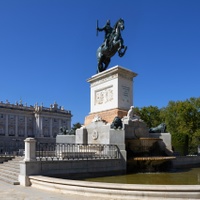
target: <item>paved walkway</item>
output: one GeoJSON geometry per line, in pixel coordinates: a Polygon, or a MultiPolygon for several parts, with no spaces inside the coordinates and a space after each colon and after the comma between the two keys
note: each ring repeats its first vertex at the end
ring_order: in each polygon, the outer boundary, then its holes
{"type": "Polygon", "coordinates": [[[79,195],[75,195],[61,194],[44,190],[34,188],[30,187],[25,187],[18,185],[13,185],[0,181],[0,200],[95,200],[99,200],[101,199],[97,197],[93,198],[80,196],[79,195]]]}

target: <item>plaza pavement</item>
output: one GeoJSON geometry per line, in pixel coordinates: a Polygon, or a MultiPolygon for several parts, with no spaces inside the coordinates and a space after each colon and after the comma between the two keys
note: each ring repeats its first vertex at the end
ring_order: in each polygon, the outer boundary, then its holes
{"type": "Polygon", "coordinates": [[[77,195],[59,194],[61,193],[52,192],[44,190],[34,188],[30,187],[26,187],[18,185],[12,185],[7,183],[0,180],[0,200],[95,200],[100,200],[100,198],[96,197],[86,197],[77,195]]]}

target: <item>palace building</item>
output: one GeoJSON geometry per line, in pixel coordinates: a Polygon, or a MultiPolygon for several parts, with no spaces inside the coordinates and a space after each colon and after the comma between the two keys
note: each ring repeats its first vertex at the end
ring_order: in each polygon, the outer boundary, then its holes
{"type": "Polygon", "coordinates": [[[55,137],[60,131],[60,127],[66,127],[69,131],[71,128],[71,118],[72,116],[71,111],[66,110],[65,111],[63,107],[59,107],[57,103],[55,103],[48,108],[46,107],[36,105],[32,106],[23,105],[22,102],[14,104],[10,104],[7,100],[4,104],[1,100],[0,105],[0,151],[2,152],[3,147],[7,142],[14,143],[10,146],[15,146],[20,144],[23,145],[24,139],[28,137],[34,137],[37,141],[44,142],[55,142],[55,137]]]}

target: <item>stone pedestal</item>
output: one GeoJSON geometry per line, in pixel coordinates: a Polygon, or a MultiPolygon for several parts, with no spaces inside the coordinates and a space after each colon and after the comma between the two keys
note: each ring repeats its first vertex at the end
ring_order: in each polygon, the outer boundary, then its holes
{"type": "Polygon", "coordinates": [[[107,124],[102,121],[97,121],[99,122],[93,122],[86,126],[85,129],[87,130],[87,134],[88,144],[98,144],[107,145],[105,144],[112,145],[117,145],[118,149],[119,148],[123,161],[126,162],[126,158],[125,139],[125,131],[122,129],[111,129],[109,124],[107,124]]]}
{"type": "Polygon", "coordinates": [[[33,138],[27,138],[23,141],[25,141],[25,154],[24,161],[35,161],[36,159],[36,140],[33,138]]]}
{"type": "Polygon", "coordinates": [[[148,138],[149,136],[149,131],[147,125],[142,121],[138,120],[134,121],[128,120],[123,120],[124,128],[126,135],[125,134],[125,139],[137,139],[142,137],[144,138],[148,138]]]}
{"type": "Polygon", "coordinates": [[[158,138],[162,139],[163,143],[164,141],[165,148],[166,148],[170,151],[172,151],[171,138],[171,134],[169,133],[150,133],[150,137],[154,138],[158,138]]]}
{"type": "Polygon", "coordinates": [[[97,74],[91,77],[88,81],[90,84],[90,113],[85,119],[85,125],[90,124],[95,116],[101,117],[100,118],[105,121],[111,123],[116,116],[122,117],[126,115],[129,109],[133,104],[133,78],[137,76],[137,74],[131,71],[120,66],[116,66],[112,68],[97,74]]]}
{"type": "Polygon", "coordinates": [[[88,140],[87,129],[85,127],[81,127],[81,128],[76,130],[76,144],[88,144],[88,140]]]}
{"type": "Polygon", "coordinates": [[[56,138],[56,143],[60,143],[71,144],[75,144],[75,135],[57,135],[56,138]]]}

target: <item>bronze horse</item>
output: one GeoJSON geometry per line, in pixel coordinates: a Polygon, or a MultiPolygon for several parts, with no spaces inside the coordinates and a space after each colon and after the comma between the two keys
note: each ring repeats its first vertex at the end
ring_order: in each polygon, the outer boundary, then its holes
{"type": "Polygon", "coordinates": [[[127,46],[124,46],[124,42],[122,37],[121,35],[121,31],[124,30],[124,21],[123,19],[119,19],[116,23],[113,28],[113,30],[108,39],[108,45],[106,45],[106,40],[97,50],[97,58],[98,62],[97,73],[101,72],[107,69],[108,66],[110,62],[112,56],[114,56],[117,51],[119,56],[120,57],[124,56],[125,53],[127,49],[127,46]]]}

